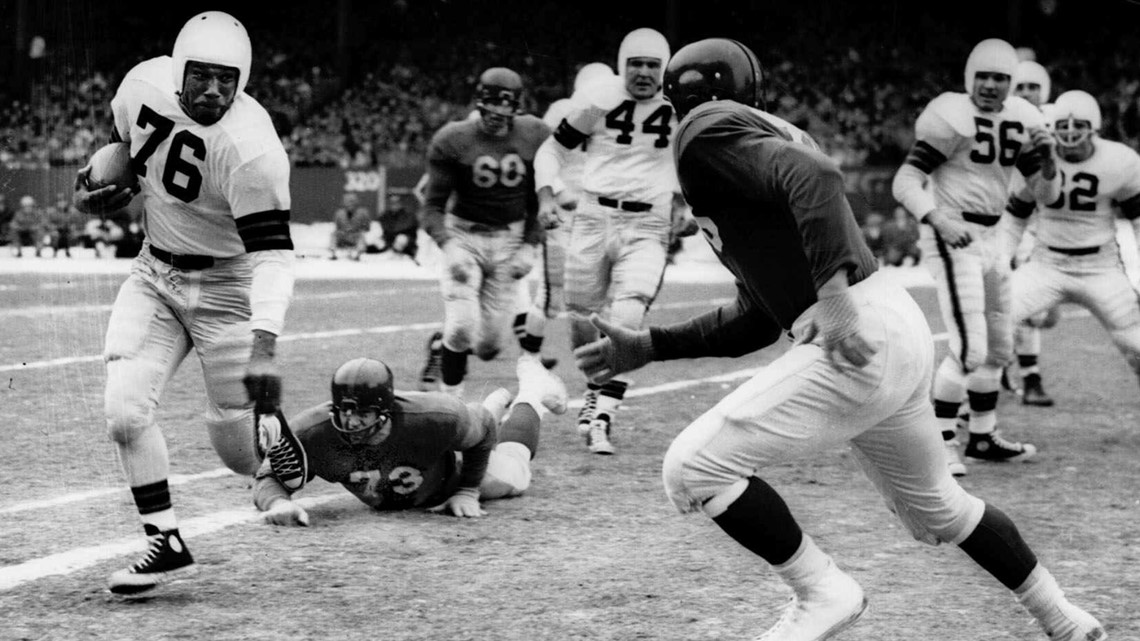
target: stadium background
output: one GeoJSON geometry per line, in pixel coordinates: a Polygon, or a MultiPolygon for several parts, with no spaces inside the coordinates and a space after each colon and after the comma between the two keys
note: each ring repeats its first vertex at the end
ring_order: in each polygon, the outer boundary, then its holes
{"type": "MultiPolygon", "coordinates": [[[[1052,74],[1054,95],[1073,87],[1097,94],[1104,111],[1106,137],[1140,144],[1140,41],[1133,27],[1140,22],[1140,5],[1128,0],[1007,0],[1000,2],[915,3],[896,0],[882,3],[688,1],[684,0],[604,2],[394,0],[278,3],[266,11],[260,3],[241,0],[221,3],[248,25],[254,45],[254,67],[249,91],[270,110],[295,165],[295,222],[329,221],[343,191],[364,188],[381,209],[385,189],[404,194],[421,173],[426,142],[442,123],[469,113],[474,82],[482,68],[503,64],[519,70],[528,82],[528,110],[541,114],[549,103],[568,94],[577,66],[592,61],[615,62],[617,42],[632,28],[649,25],[663,31],[674,46],[712,35],[735,37],[757,51],[767,70],[766,95],[770,110],[808,129],[847,170],[857,216],[872,210],[888,215],[894,206],[886,182],[911,145],[914,116],[928,100],[943,90],[960,90],[965,55],[976,40],[996,35],[1031,49],[1052,74]]],[[[71,187],[72,170],[109,137],[109,99],[123,73],[139,60],[167,53],[185,17],[218,5],[201,2],[180,3],[174,11],[160,3],[130,0],[109,6],[88,0],[62,1],[1,0],[0,13],[0,164],[7,170],[0,186],[11,202],[28,193],[43,204],[71,187]]]]}

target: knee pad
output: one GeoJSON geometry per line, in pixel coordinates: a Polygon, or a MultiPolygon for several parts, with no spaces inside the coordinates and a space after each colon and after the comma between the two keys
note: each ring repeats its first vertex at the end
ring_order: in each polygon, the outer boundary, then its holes
{"type": "Polygon", "coordinates": [[[471,349],[473,329],[465,325],[456,323],[457,324],[446,324],[444,333],[443,344],[446,348],[454,352],[466,352],[471,349]]]}
{"type": "Polygon", "coordinates": [[[226,466],[237,474],[252,476],[261,465],[261,457],[257,445],[257,430],[252,409],[230,410],[216,412],[207,421],[208,432],[213,446],[219,457],[226,466]]]}
{"type": "Polygon", "coordinates": [[[704,444],[704,440],[686,438],[686,434],[697,435],[705,431],[697,423],[705,424],[723,422],[724,418],[710,412],[701,416],[688,427],[673,441],[664,458],[662,469],[662,477],[666,493],[670,500],[681,513],[700,511],[705,502],[720,494],[730,491],[734,484],[740,482],[741,476],[726,470],[721,475],[713,465],[705,466],[699,459],[700,451],[704,444]]]}
{"type": "Polygon", "coordinates": [[[113,441],[120,444],[128,444],[136,440],[143,433],[155,425],[152,412],[147,408],[122,401],[106,401],[105,406],[105,414],[109,438],[113,441]]]}
{"type": "Polygon", "coordinates": [[[130,444],[141,434],[155,425],[153,409],[145,397],[145,390],[127,389],[131,382],[124,381],[121,385],[115,383],[117,377],[112,374],[108,376],[108,384],[105,393],[104,410],[109,436],[113,441],[122,444],[130,444]]]}
{"type": "Polygon", "coordinates": [[[484,361],[489,361],[495,359],[501,351],[501,347],[497,344],[495,344],[480,342],[474,350],[474,354],[480,359],[484,361]]]}

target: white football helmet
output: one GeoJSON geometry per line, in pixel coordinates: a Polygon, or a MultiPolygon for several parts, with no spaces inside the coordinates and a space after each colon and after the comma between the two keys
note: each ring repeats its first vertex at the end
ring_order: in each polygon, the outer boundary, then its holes
{"type": "MultiPolygon", "coordinates": [[[[620,45],[617,64],[618,73],[624,81],[629,81],[626,77],[626,63],[631,58],[645,57],[660,59],[662,73],[667,65],[671,54],[670,47],[665,37],[659,32],[650,28],[638,28],[627,34],[620,45]]],[[[660,77],[657,83],[661,83],[660,77]]]]}
{"type": "Polygon", "coordinates": [[[1054,103],[1051,116],[1058,145],[1066,147],[1074,147],[1082,144],[1100,129],[1102,122],[1100,107],[1096,99],[1085,91],[1071,90],[1061,94],[1054,103]]]}
{"type": "Polygon", "coordinates": [[[598,62],[593,62],[585,65],[579,70],[575,78],[573,86],[573,92],[576,92],[583,87],[602,78],[613,76],[614,72],[609,66],[604,63],[598,62]]]}
{"type": "Polygon", "coordinates": [[[1024,84],[1038,84],[1040,88],[1037,107],[1049,102],[1051,86],[1049,73],[1044,67],[1035,61],[1026,60],[1019,63],[1011,84],[1013,92],[1017,95],[1026,96],[1018,91],[1018,86],[1024,84]]]}
{"type": "Polygon", "coordinates": [[[979,72],[993,72],[1008,75],[1012,79],[1016,72],[1019,62],[1017,54],[1012,45],[1002,39],[992,38],[979,42],[971,52],[967,60],[965,71],[965,85],[966,93],[973,95],[975,74],[979,72]]]}
{"type": "Polygon", "coordinates": [[[194,16],[184,25],[175,42],[172,57],[172,69],[176,91],[182,92],[186,63],[192,61],[237,68],[239,73],[236,94],[242,93],[248,82],[252,59],[250,38],[244,26],[237,19],[226,13],[218,11],[208,11],[194,16]]]}

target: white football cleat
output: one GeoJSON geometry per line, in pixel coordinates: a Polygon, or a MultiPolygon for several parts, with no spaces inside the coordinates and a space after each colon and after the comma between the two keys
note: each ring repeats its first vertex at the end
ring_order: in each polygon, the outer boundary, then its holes
{"type": "Polygon", "coordinates": [[[563,414],[567,411],[568,401],[568,394],[564,383],[558,375],[546,369],[536,356],[524,355],[518,359],[517,371],[520,397],[531,397],[532,391],[547,410],[557,415],[563,414]]]}
{"type": "Polygon", "coordinates": [[[853,625],[865,612],[867,605],[863,588],[851,577],[834,566],[817,585],[796,588],[796,594],[776,624],[754,641],[822,641],[833,638],[837,634],[853,625]]]}
{"type": "Polygon", "coordinates": [[[949,472],[955,477],[961,477],[967,475],[967,468],[958,450],[960,443],[956,438],[949,440],[945,440],[944,444],[947,457],[947,461],[949,472]]]}
{"type": "Polygon", "coordinates": [[[507,388],[499,388],[487,396],[482,403],[483,407],[489,411],[495,419],[496,424],[501,422],[514,396],[507,388]]]}
{"type": "Polygon", "coordinates": [[[1097,619],[1079,607],[1062,598],[1053,611],[1049,613],[1048,620],[1040,622],[1049,639],[1056,641],[1104,641],[1109,637],[1097,619]]]}

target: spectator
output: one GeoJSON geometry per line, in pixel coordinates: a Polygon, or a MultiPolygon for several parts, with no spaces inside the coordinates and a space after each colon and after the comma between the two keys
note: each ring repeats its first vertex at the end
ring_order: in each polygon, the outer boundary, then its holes
{"type": "Polygon", "coordinates": [[[0,193],[0,245],[8,244],[9,240],[9,227],[14,215],[14,213],[7,203],[7,198],[5,194],[0,193]]]}
{"type": "Polygon", "coordinates": [[[386,210],[380,215],[380,222],[383,238],[383,245],[382,250],[389,250],[398,255],[404,255],[415,261],[418,251],[417,235],[419,227],[415,209],[408,207],[403,196],[393,193],[388,196],[386,210]]]}
{"type": "Polygon", "coordinates": [[[862,226],[864,238],[868,246],[879,263],[883,265],[885,253],[883,231],[884,217],[879,212],[869,212],[866,217],[862,226]]]}
{"type": "Polygon", "coordinates": [[[343,205],[334,212],[334,229],[330,244],[330,260],[337,260],[342,250],[348,250],[348,255],[353,261],[358,261],[367,248],[366,238],[371,222],[371,217],[367,208],[359,205],[356,193],[346,192],[343,197],[343,205]]]}
{"type": "Polygon", "coordinates": [[[43,212],[36,205],[34,198],[28,194],[21,198],[19,206],[10,224],[9,231],[9,237],[14,249],[14,255],[18,258],[22,257],[24,247],[29,245],[34,247],[36,257],[40,256],[44,241],[46,229],[43,212]]]}
{"type": "Polygon", "coordinates": [[[917,265],[921,258],[921,252],[917,244],[919,236],[919,229],[917,220],[902,206],[897,206],[894,210],[890,219],[882,224],[881,231],[881,238],[883,253],[883,261],[886,265],[902,266],[910,257],[912,266],[917,265]]]}
{"type": "Polygon", "coordinates": [[[72,204],[67,195],[61,192],[57,194],[56,203],[48,208],[46,214],[46,221],[48,244],[53,249],[53,258],[57,256],[62,248],[66,257],[71,258],[70,250],[74,240],[79,234],[78,230],[82,220],[82,215],[72,204]]]}

